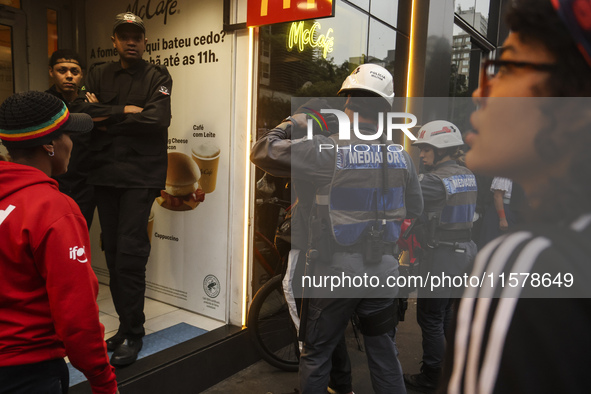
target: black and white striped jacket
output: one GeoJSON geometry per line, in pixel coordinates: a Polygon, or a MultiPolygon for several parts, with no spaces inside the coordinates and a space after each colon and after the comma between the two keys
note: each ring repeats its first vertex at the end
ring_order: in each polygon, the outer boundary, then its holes
{"type": "Polygon", "coordinates": [[[445,392],[450,394],[465,393],[555,393],[591,393],[591,213],[580,217],[567,228],[535,228],[515,232],[496,239],[483,248],[476,259],[472,275],[495,280],[494,286],[468,288],[458,308],[457,325],[453,340],[448,345],[448,357],[446,367],[445,392]],[[568,277],[572,275],[573,285],[566,288],[568,277]]]}

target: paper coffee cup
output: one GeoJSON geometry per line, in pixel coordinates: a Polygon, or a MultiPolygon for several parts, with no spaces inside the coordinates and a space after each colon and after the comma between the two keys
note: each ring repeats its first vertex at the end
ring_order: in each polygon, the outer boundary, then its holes
{"type": "Polygon", "coordinates": [[[204,193],[210,193],[214,191],[216,186],[218,167],[219,164],[220,148],[212,142],[207,142],[202,144],[194,146],[192,149],[192,157],[198,166],[201,172],[201,177],[199,180],[199,184],[204,193]]]}

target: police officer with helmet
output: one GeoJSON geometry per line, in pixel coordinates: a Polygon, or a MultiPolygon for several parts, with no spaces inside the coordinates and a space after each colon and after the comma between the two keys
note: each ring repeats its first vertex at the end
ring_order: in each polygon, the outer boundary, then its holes
{"type": "MultiPolygon", "coordinates": [[[[351,139],[341,139],[336,135],[316,135],[311,139],[291,139],[291,128],[278,126],[254,144],[251,160],[257,165],[268,168],[271,163],[276,167],[275,173],[285,172],[313,183],[316,188],[314,212],[309,222],[310,240],[306,275],[337,277],[344,275],[352,277],[375,276],[384,281],[387,276],[398,276],[398,263],[395,257],[395,243],[399,236],[403,218],[419,216],[424,208],[417,174],[409,155],[400,149],[387,150],[388,141],[368,141],[351,132],[351,139]]],[[[395,287],[379,294],[364,286],[355,288],[344,287],[333,293],[324,288],[310,297],[305,339],[300,361],[300,384],[302,393],[326,393],[331,366],[330,358],[346,328],[350,317],[354,312],[358,315],[365,343],[374,391],[378,393],[406,393],[394,339],[396,320],[395,287]]],[[[338,94],[347,97],[344,112],[360,133],[366,136],[378,134],[378,116],[391,110],[394,95],[392,75],[384,68],[374,64],[365,64],[356,68],[344,82],[338,94]]],[[[306,115],[300,114],[292,117],[290,122],[306,127],[306,115]]]]}
{"type": "MultiPolygon", "coordinates": [[[[445,275],[450,277],[462,275],[470,269],[477,250],[476,246],[470,238],[476,203],[477,190],[475,177],[469,169],[459,165],[456,161],[462,153],[459,148],[464,144],[458,128],[450,122],[438,120],[426,124],[418,131],[418,139],[412,144],[420,149],[420,158],[427,173],[419,175],[424,202],[424,213],[420,220],[419,235],[421,243],[426,254],[419,268],[422,278],[445,275]]],[[[433,289],[423,287],[419,289],[417,301],[417,319],[422,331],[423,355],[421,373],[412,375],[404,374],[407,387],[423,392],[430,392],[436,389],[441,371],[445,346],[445,337],[449,330],[456,298],[461,296],[462,288],[444,285],[433,289]]]]}

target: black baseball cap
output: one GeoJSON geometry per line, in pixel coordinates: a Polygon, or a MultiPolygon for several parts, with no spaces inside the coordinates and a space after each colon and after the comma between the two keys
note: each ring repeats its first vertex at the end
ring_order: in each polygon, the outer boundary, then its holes
{"type": "Polygon", "coordinates": [[[131,24],[136,26],[141,29],[145,35],[145,28],[143,20],[138,16],[130,12],[122,13],[116,15],[114,24],[113,29],[113,35],[117,28],[122,25],[127,24],[131,24]]]}

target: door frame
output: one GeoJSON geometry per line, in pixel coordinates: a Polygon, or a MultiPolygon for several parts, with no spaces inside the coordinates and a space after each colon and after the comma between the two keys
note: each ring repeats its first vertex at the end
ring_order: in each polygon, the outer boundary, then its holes
{"type": "Polygon", "coordinates": [[[6,6],[0,4],[0,24],[10,26],[12,30],[11,35],[12,41],[11,45],[12,53],[14,92],[22,92],[29,89],[29,81],[26,33],[26,14],[22,10],[6,6]]]}

